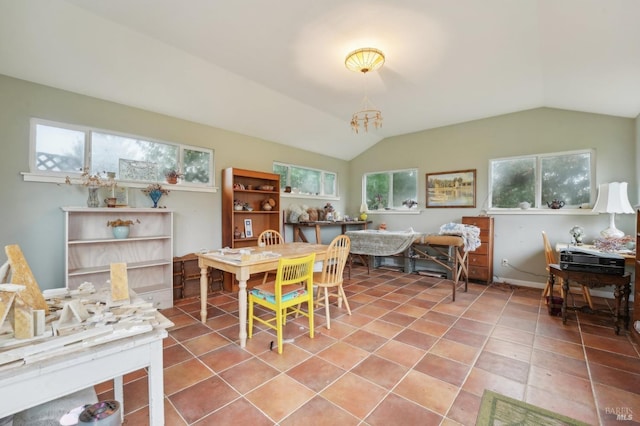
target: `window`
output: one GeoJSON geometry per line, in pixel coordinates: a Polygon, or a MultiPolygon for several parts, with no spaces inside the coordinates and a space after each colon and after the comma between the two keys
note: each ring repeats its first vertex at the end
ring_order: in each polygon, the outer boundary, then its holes
{"type": "Polygon", "coordinates": [[[363,176],[363,192],[364,198],[363,203],[367,205],[368,210],[391,209],[400,209],[415,205],[408,201],[417,201],[418,175],[417,169],[402,170],[368,173],[363,176]]]}
{"type": "Polygon", "coordinates": [[[104,172],[114,172],[117,180],[143,183],[164,181],[164,175],[169,170],[181,170],[184,175],[181,185],[196,187],[201,186],[213,187],[213,150],[192,147],[174,143],[157,141],[113,132],[36,119],[32,119],[31,134],[31,145],[32,159],[30,169],[32,173],[49,176],[62,176],[78,177],[85,168],[92,174],[98,174],[104,172]]]}
{"type": "Polygon", "coordinates": [[[274,162],[273,167],[273,172],[280,175],[280,188],[291,187],[293,193],[297,194],[327,197],[338,197],[337,184],[337,174],[333,172],[308,168],[282,163],[274,162]]]}
{"type": "Polygon", "coordinates": [[[555,199],[563,200],[566,206],[576,208],[585,203],[591,204],[595,190],[595,186],[593,173],[595,162],[595,153],[591,150],[583,150],[570,152],[546,154],[490,160],[490,208],[518,208],[520,203],[527,202],[537,208],[546,207],[547,203],[555,199]]]}

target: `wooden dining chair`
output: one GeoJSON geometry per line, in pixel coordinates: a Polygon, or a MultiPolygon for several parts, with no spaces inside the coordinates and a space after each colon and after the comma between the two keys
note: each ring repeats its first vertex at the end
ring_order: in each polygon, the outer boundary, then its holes
{"type": "Polygon", "coordinates": [[[248,323],[248,338],[252,338],[253,326],[255,320],[275,330],[277,335],[278,353],[282,355],[283,347],[283,328],[286,323],[286,316],[293,314],[306,316],[309,320],[309,337],[314,338],[313,279],[313,269],[315,261],[315,252],[307,256],[296,258],[281,258],[278,263],[275,282],[257,286],[249,292],[248,323]],[[256,304],[275,313],[271,319],[256,315],[254,307],[256,304]],[[307,311],[301,310],[301,305],[307,303],[307,311]]]}
{"type": "MultiPolygon", "coordinates": [[[[263,245],[268,246],[278,244],[284,244],[285,242],[284,238],[278,231],[269,229],[262,232],[258,237],[258,244],[259,246],[263,245]]],[[[276,271],[266,271],[263,278],[262,284],[266,283],[268,279],[269,273],[273,273],[276,271]]]]}
{"type": "Polygon", "coordinates": [[[317,286],[318,290],[315,302],[316,306],[325,306],[326,322],[327,329],[330,329],[330,312],[329,297],[337,298],[339,308],[341,308],[343,300],[349,316],[351,312],[343,286],[343,275],[344,269],[349,257],[350,249],[350,238],[345,235],[338,235],[330,244],[324,261],[322,265],[322,270],[318,272],[314,272],[314,286],[317,286]]]}
{"type": "MultiPolygon", "coordinates": [[[[542,231],[543,242],[546,264],[546,269],[549,273],[549,264],[558,264],[554,249],[552,247],[545,231],[542,231]]],[[[594,306],[591,298],[589,286],[579,284],[573,287],[580,287],[583,293],[585,299],[591,310],[593,310],[594,306]]],[[[548,296],[552,296],[551,291],[550,282],[547,278],[547,282],[543,292],[542,297],[545,298],[548,296]]],[[[564,299],[567,295],[564,294],[562,279],[558,277],[558,281],[560,285],[561,295],[564,299]]]]}

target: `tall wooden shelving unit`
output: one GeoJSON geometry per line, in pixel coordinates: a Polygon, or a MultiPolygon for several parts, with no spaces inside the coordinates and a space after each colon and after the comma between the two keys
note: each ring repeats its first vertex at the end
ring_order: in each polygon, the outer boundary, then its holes
{"type": "MultiPolygon", "coordinates": [[[[282,220],[280,198],[280,176],[276,174],[235,168],[227,168],[222,171],[222,247],[239,248],[257,245],[257,239],[261,232],[268,229],[273,229],[281,232],[282,220]],[[238,239],[234,234],[236,228],[241,232],[245,232],[245,223],[246,219],[251,219],[252,236],[245,236],[238,239]],[[253,210],[234,210],[234,200],[248,204],[253,210]],[[263,202],[271,198],[275,203],[271,210],[262,210],[263,202]],[[265,190],[264,186],[270,186],[274,189],[265,190]]],[[[226,273],[224,288],[229,291],[233,290],[236,286],[232,286],[230,277],[226,273]]]]}

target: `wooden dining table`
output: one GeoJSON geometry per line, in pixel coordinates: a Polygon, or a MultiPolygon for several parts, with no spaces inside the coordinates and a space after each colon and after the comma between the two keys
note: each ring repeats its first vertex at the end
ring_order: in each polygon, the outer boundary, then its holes
{"type": "Polygon", "coordinates": [[[201,272],[200,286],[201,306],[201,320],[204,324],[207,319],[208,268],[210,267],[234,274],[238,282],[239,334],[240,346],[245,348],[247,336],[247,282],[252,274],[270,271],[277,269],[280,258],[293,258],[305,256],[312,253],[316,253],[316,261],[321,261],[325,259],[328,245],[294,242],[261,247],[256,246],[239,249],[225,249],[215,250],[204,253],[198,253],[198,261],[201,272]]]}

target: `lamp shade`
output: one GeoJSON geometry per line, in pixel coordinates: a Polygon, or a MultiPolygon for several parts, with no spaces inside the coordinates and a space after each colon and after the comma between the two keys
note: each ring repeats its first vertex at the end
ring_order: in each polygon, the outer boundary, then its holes
{"type": "Polygon", "coordinates": [[[610,218],[609,227],[601,231],[601,235],[606,238],[620,238],[624,237],[624,232],[616,228],[615,223],[615,214],[625,213],[629,214],[635,212],[630,203],[627,194],[627,182],[613,182],[599,185],[599,193],[593,211],[600,213],[610,213],[610,218]]]}
{"type": "Polygon", "coordinates": [[[635,212],[628,199],[627,192],[627,182],[612,182],[607,184],[600,184],[598,195],[593,211],[600,213],[623,213],[630,214],[635,212]]]}

